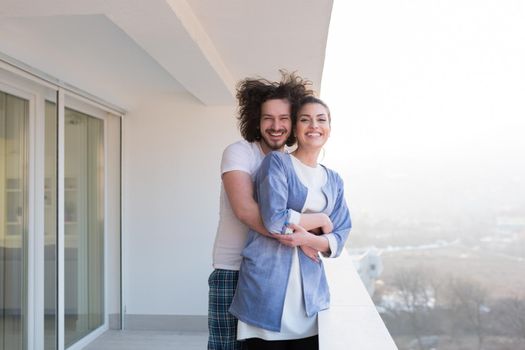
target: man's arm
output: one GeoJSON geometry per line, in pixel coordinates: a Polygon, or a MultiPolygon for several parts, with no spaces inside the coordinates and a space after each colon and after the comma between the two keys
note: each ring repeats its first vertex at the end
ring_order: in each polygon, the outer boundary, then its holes
{"type": "Polygon", "coordinates": [[[234,213],[237,218],[251,229],[263,235],[271,237],[271,234],[267,231],[262,222],[257,202],[254,200],[253,191],[253,183],[250,175],[243,171],[235,170],[233,171],[225,172],[222,176],[223,185],[234,213]]]}
{"type": "MultiPolygon", "coordinates": [[[[259,207],[253,196],[253,183],[250,175],[243,171],[236,171],[225,172],[222,177],[223,185],[234,213],[237,218],[251,229],[265,236],[275,238],[281,235],[273,235],[267,231],[261,219],[259,207]]],[[[327,224],[331,225],[331,222],[325,214],[302,214],[300,222],[311,229],[313,229],[327,224]]],[[[303,250],[307,256],[316,261],[318,260],[317,251],[306,246],[303,250]]],[[[294,246],[288,242],[281,242],[287,246],[294,246]]]]}
{"type": "MultiPolygon", "coordinates": [[[[250,175],[243,171],[230,171],[223,174],[222,179],[225,190],[234,213],[237,218],[251,229],[267,236],[273,236],[268,232],[264,226],[260,216],[259,207],[253,196],[253,183],[250,175]]],[[[320,227],[325,232],[330,232],[332,228],[332,224],[328,216],[323,213],[310,213],[306,214],[301,214],[298,224],[306,230],[312,230],[320,227]]]]}

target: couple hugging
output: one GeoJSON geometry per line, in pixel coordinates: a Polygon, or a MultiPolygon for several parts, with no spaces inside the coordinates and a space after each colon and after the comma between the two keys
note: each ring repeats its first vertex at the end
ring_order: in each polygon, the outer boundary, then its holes
{"type": "Polygon", "coordinates": [[[244,139],[228,146],[224,151],[221,164],[220,218],[213,251],[213,271],[209,278],[208,350],[307,349],[318,349],[317,313],[329,307],[329,291],[321,257],[336,257],[341,253],[351,227],[350,215],[344,198],[343,181],[337,173],[318,163],[319,154],[330,135],[331,117],[328,106],[308,89],[310,83],[294,74],[282,73],[282,80],[274,83],[264,79],[245,79],[239,83],[237,91],[239,106],[239,128],[244,139]]]}

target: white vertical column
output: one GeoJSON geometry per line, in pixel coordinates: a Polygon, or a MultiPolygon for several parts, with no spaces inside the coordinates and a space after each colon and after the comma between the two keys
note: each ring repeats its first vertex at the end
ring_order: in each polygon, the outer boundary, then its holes
{"type": "Polygon", "coordinates": [[[35,258],[31,265],[34,267],[34,288],[28,289],[34,291],[34,307],[29,307],[29,310],[34,310],[34,323],[33,340],[33,344],[28,343],[28,349],[44,350],[45,304],[45,249],[45,239],[44,235],[45,229],[45,221],[44,217],[45,207],[44,199],[45,193],[44,185],[45,173],[45,100],[43,96],[39,96],[36,100],[36,117],[34,123],[34,144],[30,147],[34,155],[34,161],[29,162],[30,166],[34,163],[34,205],[32,206],[34,214],[34,234],[29,236],[34,238],[34,254],[29,254],[35,258]]]}
{"type": "Polygon", "coordinates": [[[58,123],[57,124],[58,147],[57,162],[57,187],[58,191],[57,198],[57,225],[58,229],[57,246],[57,333],[57,350],[65,350],[65,326],[64,269],[64,254],[65,250],[64,241],[64,234],[65,230],[64,223],[64,174],[65,136],[64,132],[65,128],[65,117],[64,90],[60,88],[57,94],[58,123]]]}
{"type": "Polygon", "coordinates": [[[37,158],[35,150],[36,142],[35,138],[36,134],[35,128],[36,126],[36,98],[33,94],[29,101],[29,112],[27,130],[27,134],[28,139],[26,153],[28,157],[27,177],[28,203],[27,207],[28,213],[28,227],[27,236],[23,237],[22,240],[27,239],[27,289],[27,308],[26,312],[27,320],[27,341],[27,349],[34,349],[36,311],[35,304],[35,290],[37,273],[35,267],[36,257],[37,253],[36,236],[36,229],[35,224],[36,210],[35,201],[37,190],[35,183],[36,159],[37,158]]]}
{"type": "Polygon", "coordinates": [[[109,183],[108,178],[108,154],[109,150],[108,141],[108,127],[110,114],[106,112],[106,116],[103,120],[103,154],[104,158],[103,162],[104,166],[103,185],[102,183],[103,193],[104,217],[104,228],[103,241],[104,246],[103,259],[104,283],[103,299],[104,297],[103,306],[104,328],[109,329],[109,272],[110,270],[108,265],[109,259],[108,239],[109,233],[108,225],[109,209],[108,200],[109,192],[107,188],[109,183]]]}
{"type": "Polygon", "coordinates": [[[126,195],[125,187],[124,158],[125,140],[124,142],[125,132],[125,122],[124,115],[121,115],[120,120],[120,192],[120,329],[122,330],[126,329],[125,317],[126,311],[126,302],[127,300],[124,287],[126,279],[125,278],[125,245],[125,238],[124,232],[126,232],[124,227],[125,223],[124,217],[125,209],[125,193],[126,195]]]}

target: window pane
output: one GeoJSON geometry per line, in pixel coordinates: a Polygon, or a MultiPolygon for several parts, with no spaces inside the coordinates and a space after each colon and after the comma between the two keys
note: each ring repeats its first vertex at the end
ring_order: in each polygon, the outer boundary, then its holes
{"type": "Polygon", "coordinates": [[[0,340],[0,350],[17,350],[26,349],[27,315],[27,249],[28,209],[27,166],[28,158],[27,153],[29,106],[28,101],[5,93],[0,92],[0,223],[0,340]]]}
{"type": "Polygon", "coordinates": [[[104,255],[104,231],[103,176],[104,172],[103,145],[103,121],[82,113],[66,108],[65,115],[65,177],[64,181],[65,193],[65,313],[65,345],[69,346],[102,325],[104,321],[104,275],[103,271],[104,255]]]}

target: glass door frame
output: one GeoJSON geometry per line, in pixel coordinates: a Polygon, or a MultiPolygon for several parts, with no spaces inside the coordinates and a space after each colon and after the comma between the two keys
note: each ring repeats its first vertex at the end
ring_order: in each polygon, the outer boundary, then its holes
{"type": "MultiPolygon", "coordinates": [[[[109,329],[109,321],[108,298],[109,294],[108,287],[108,235],[107,220],[106,218],[108,205],[107,190],[107,175],[108,171],[107,152],[107,115],[109,112],[102,110],[99,106],[95,105],[90,101],[60,89],[59,92],[59,138],[59,169],[59,202],[62,206],[58,208],[62,216],[59,216],[59,247],[65,247],[65,210],[64,206],[65,202],[65,186],[64,182],[65,176],[65,169],[64,165],[65,155],[65,109],[69,108],[82,113],[86,114],[103,122],[103,150],[104,161],[103,190],[104,222],[103,226],[104,236],[103,240],[104,248],[103,256],[104,276],[103,278],[104,286],[103,298],[104,296],[103,308],[104,312],[102,325],[84,337],[67,348],[67,350],[80,350],[104,332],[109,329]]],[[[64,288],[63,289],[65,279],[64,268],[64,249],[59,249],[59,262],[62,261],[61,268],[59,272],[59,286],[62,286],[61,300],[59,297],[61,305],[60,310],[65,311],[64,288]]],[[[65,321],[65,316],[63,311],[58,320],[63,324],[59,328],[62,332],[61,338],[62,346],[59,350],[64,349],[65,333],[64,325],[65,321]]]]}
{"type": "MultiPolygon", "coordinates": [[[[0,82],[0,91],[28,101],[29,108],[27,138],[28,136],[27,149],[27,196],[28,202],[27,211],[27,232],[23,238],[27,240],[27,252],[23,252],[27,255],[27,274],[25,283],[27,287],[27,314],[25,315],[26,321],[24,325],[26,329],[25,333],[27,338],[24,340],[29,350],[35,347],[34,339],[37,334],[36,330],[40,325],[38,321],[40,314],[36,307],[38,304],[37,288],[41,287],[38,280],[37,263],[40,253],[37,248],[39,225],[37,215],[37,211],[34,210],[37,204],[38,199],[37,195],[38,191],[36,182],[38,169],[39,165],[36,160],[38,158],[36,154],[37,136],[36,114],[38,97],[36,92],[32,91],[22,84],[14,83],[12,77],[1,75],[2,79],[0,82]]],[[[43,191],[39,193],[43,196],[43,191]]],[[[43,309],[41,314],[43,318],[43,309]]]]}
{"type": "MultiPolygon", "coordinates": [[[[25,99],[29,101],[28,162],[28,243],[27,308],[27,350],[42,350],[44,346],[44,198],[45,191],[44,184],[45,173],[44,169],[45,155],[44,145],[45,137],[45,100],[50,99],[56,103],[58,120],[57,139],[57,249],[57,350],[65,350],[64,343],[65,339],[64,318],[65,307],[64,298],[64,147],[65,107],[72,108],[103,121],[104,165],[104,191],[102,204],[104,205],[104,219],[108,213],[108,145],[107,119],[110,115],[118,117],[122,120],[124,114],[122,110],[111,108],[76,93],[77,89],[67,89],[57,84],[50,83],[48,79],[43,79],[38,76],[5,61],[0,58],[0,90],[25,99]]],[[[104,253],[104,290],[103,325],[66,349],[70,350],[81,349],[109,328],[108,287],[108,220],[104,220],[104,253]]],[[[122,167],[120,163],[120,188],[123,186],[122,167]]],[[[122,296],[122,284],[120,284],[120,293],[122,296]]],[[[120,302],[121,311],[123,301],[121,297],[120,302]]],[[[120,208],[121,221],[123,208],[120,208]]],[[[122,139],[120,152],[122,156],[122,139]]]]}

